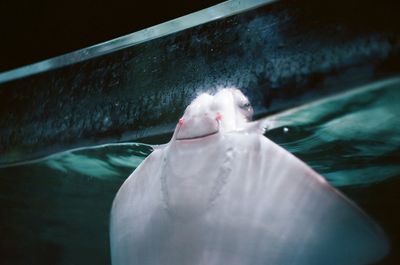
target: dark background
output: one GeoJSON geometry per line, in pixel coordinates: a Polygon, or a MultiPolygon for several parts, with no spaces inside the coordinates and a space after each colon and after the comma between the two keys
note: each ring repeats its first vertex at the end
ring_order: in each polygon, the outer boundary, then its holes
{"type": "Polygon", "coordinates": [[[64,0],[57,1],[51,0],[23,0],[19,1],[3,0],[0,3],[0,72],[56,56],[121,36],[125,35],[150,26],[154,25],[203,9],[221,2],[223,0],[210,0],[192,1],[184,0],[152,1],[98,0],[94,1],[86,0],[81,1],[75,0],[68,1],[64,0]]]}
{"type": "MultiPolygon", "coordinates": [[[[133,0],[62,0],[58,1],[50,0],[1,0],[0,5],[0,72],[56,56],[121,36],[197,11],[225,1],[219,0],[203,0],[199,1],[181,0],[162,1],[158,0],[137,1],[133,0]]],[[[315,10],[314,15],[322,14],[327,19],[340,20],[344,18],[364,27],[368,24],[376,26],[378,30],[396,27],[397,31],[399,27],[398,18],[399,2],[383,0],[379,1],[327,1],[309,0],[307,1],[299,1],[304,8],[315,10]]]]}

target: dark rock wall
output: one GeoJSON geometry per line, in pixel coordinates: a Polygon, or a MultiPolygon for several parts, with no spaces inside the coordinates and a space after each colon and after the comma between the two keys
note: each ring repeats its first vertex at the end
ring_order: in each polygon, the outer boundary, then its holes
{"type": "Polygon", "coordinates": [[[214,90],[220,87],[233,86],[242,89],[249,97],[255,108],[257,116],[266,115],[298,105],[372,80],[399,73],[400,23],[389,5],[369,6],[359,6],[352,12],[331,4],[325,5],[291,1],[282,1],[240,14],[202,25],[79,63],[6,83],[0,84],[0,164],[35,157],[66,148],[89,144],[132,140],[162,142],[168,138],[150,138],[170,133],[187,104],[200,92],[214,90]],[[379,20],[380,13],[392,16],[390,20],[379,20]]]}

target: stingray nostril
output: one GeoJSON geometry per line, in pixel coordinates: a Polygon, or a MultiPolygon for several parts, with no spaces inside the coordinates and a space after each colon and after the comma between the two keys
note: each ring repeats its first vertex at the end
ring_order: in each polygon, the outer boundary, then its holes
{"type": "Polygon", "coordinates": [[[220,112],[217,112],[215,119],[218,121],[222,120],[223,117],[221,113],[220,115],[220,112]]]}

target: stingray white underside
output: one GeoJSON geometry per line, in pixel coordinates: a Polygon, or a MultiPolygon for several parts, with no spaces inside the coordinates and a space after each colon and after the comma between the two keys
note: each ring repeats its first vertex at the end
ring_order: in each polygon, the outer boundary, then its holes
{"type": "Polygon", "coordinates": [[[381,229],[355,205],[334,189],[320,176],[296,157],[258,133],[229,132],[218,133],[192,140],[173,141],[152,153],[133,173],[121,187],[113,204],[110,229],[112,265],[260,265],[348,265],[369,264],[382,258],[388,251],[388,243],[381,229]]]}

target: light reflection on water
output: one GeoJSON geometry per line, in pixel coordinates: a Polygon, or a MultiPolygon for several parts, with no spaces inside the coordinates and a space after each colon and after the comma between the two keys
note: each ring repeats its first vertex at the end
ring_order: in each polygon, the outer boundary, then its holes
{"type": "MultiPolygon", "coordinates": [[[[129,143],[78,149],[60,153],[38,160],[9,167],[0,168],[0,204],[2,208],[2,217],[0,221],[0,254],[1,264],[110,264],[109,251],[108,226],[109,212],[114,195],[124,180],[132,171],[153,150],[149,145],[129,143]]],[[[399,260],[400,242],[399,218],[400,200],[400,85],[399,80],[364,87],[349,93],[305,106],[276,116],[276,128],[266,133],[268,137],[299,157],[321,174],[333,185],[340,189],[359,204],[383,226],[392,241],[392,254],[381,264],[397,264],[399,260]]]]}
{"type": "Polygon", "coordinates": [[[400,141],[400,87],[399,82],[391,82],[385,86],[375,84],[358,89],[330,99],[321,101],[299,109],[281,114],[276,117],[277,123],[281,126],[269,132],[265,135],[305,161],[317,171],[327,178],[330,183],[336,186],[343,186],[374,183],[398,175],[400,171],[399,155],[400,141]]]}

